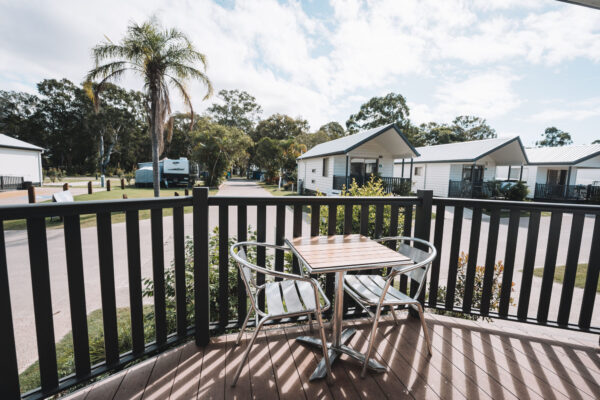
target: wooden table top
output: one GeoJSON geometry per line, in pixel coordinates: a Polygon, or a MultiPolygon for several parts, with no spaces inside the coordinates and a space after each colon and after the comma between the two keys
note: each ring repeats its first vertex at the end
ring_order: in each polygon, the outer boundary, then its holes
{"type": "Polygon", "coordinates": [[[354,234],[350,235],[344,235],[301,237],[286,241],[292,249],[305,263],[311,273],[338,272],[342,271],[372,269],[413,263],[410,258],[395,251],[362,235],[354,234]]]}

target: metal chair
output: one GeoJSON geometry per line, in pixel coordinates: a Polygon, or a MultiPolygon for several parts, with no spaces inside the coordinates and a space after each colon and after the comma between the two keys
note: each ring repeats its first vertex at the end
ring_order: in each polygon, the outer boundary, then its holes
{"type": "MultiPolygon", "coordinates": [[[[250,307],[236,341],[238,346],[253,311],[256,319],[256,328],[235,374],[232,386],[235,386],[251,349],[263,324],[270,320],[307,315],[312,328],[312,315],[313,313],[317,322],[322,343],[327,343],[321,313],[330,308],[330,303],[316,280],[304,275],[303,268],[300,268],[301,275],[293,274],[269,269],[256,265],[249,261],[246,255],[246,249],[253,246],[285,251],[291,251],[288,247],[256,242],[240,242],[231,246],[230,253],[237,263],[243,281],[250,300],[250,307]],[[261,285],[256,284],[256,276],[257,272],[280,280],[267,281],[261,285]],[[261,292],[265,293],[266,310],[261,310],[258,305],[258,297],[261,292]],[[324,305],[322,306],[319,298],[323,299],[324,305]]],[[[323,355],[327,370],[327,379],[330,380],[331,372],[327,346],[323,346],[323,355]]]]}
{"type": "Polygon", "coordinates": [[[414,264],[400,266],[392,268],[389,274],[385,278],[380,275],[346,275],[344,279],[344,290],[351,297],[374,319],[369,339],[369,343],[362,370],[361,377],[365,376],[367,366],[372,350],[381,310],[388,305],[397,326],[398,322],[394,310],[395,306],[408,306],[418,311],[428,348],[429,354],[431,354],[431,343],[427,327],[424,319],[423,310],[418,298],[423,288],[428,269],[438,253],[432,243],[416,238],[398,236],[396,237],[386,237],[375,240],[380,242],[398,241],[398,252],[411,258],[414,264]],[[394,278],[403,274],[419,284],[416,293],[411,297],[395,289],[392,285],[394,278]],[[408,241],[421,244],[428,247],[430,251],[425,251],[405,244],[404,241],[408,241]],[[375,314],[370,310],[373,305],[377,307],[375,314]]]}

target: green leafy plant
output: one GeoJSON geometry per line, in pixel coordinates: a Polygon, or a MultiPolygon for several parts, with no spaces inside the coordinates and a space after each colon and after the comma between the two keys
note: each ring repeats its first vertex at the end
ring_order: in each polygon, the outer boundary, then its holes
{"type": "Polygon", "coordinates": [[[411,190],[411,182],[407,180],[408,181],[403,181],[394,185],[392,189],[392,193],[395,195],[400,196],[407,196],[410,194],[411,190]]]}
{"type": "Polygon", "coordinates": [[[509,200],[521,201],[525,200],[525,199],[529,192],[529,190],[525,182],[519,181],[505,189],[505,197],[509,200]]]}
{"type": "MultiPolygon", "coordinates": [[[[468,254],[462,252],[458,259],[457,272],[457,277],[455,290],[454,303],[454,307],[462,307],[464,300],[467,276],[468,254]]],[[[501,291],[504,268],[502,261],[498,261],[494,266],[489,309],[491,311],[498,311],[500,302],[501,291]]],[[[480,308],[483,291],[485,270],[485,266],[476,266],[471,307],[476,310],[480,308]]],[[[448,315],[455,317],[474,320],[478,320],[482,316],[465,314],[457,312],[434,309],[436,313],[448,315]]],[[[437,294],[437,303],[444,303],[446,298],[447,290],[446,286],[439,286],[437,294]]],[[[509,300],[510,305],[515,304],[512,296],[509,300]]],[[[515,283],[511,282],[511,293],[513,292],[515,283]]],[[[489,317],[484,319],[490,321],[489,317]]]]}
{"type": "MultiPolygon", "coordinates": [[[[340,195],[344,197],[391,197],[392,194],[386,193],[381,180],[373,175],[363,186],[359,186],[354,179],[347,190],[344,186],[340,195]]],[[[385,236],[390,234],[391,211],[391,206],[385,205],[383,212],[383,222],[381,235],[385,236]]],[[[376,207],[372,204],[369,208],[367,229],[367,236],[374,237],[375,231],[376,207]]],[[[324,235],[328,235],[328,220],[329,210],[328,206],[321,206],[320,214],[321,218],[320,223],[320,234],[324,235]]],[[[336,234],[343,234],[344,230],[345,210],[345,206],[338,206],[336,220],[336,234]]],[[[355,205],[352,210],[352,232],[357,233],[360,231],[360,219],[361,207],[355,205]]],[[[399,212],[398,219],[398,235],[402,234],[402,229],[404,221],[404,216],[402,212],[399,212]]]]}

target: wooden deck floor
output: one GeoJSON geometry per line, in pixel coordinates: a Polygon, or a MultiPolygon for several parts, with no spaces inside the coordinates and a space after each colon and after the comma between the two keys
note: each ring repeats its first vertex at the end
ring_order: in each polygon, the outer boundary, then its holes
{"type": "MultiPolygon", "coordinates": [[[[600,353],[597,336],[500,321],[492,323],[470,321],[427,314],[428,326],[432,333],[433,355],[428,357],[419,321],[402,313],[399,327],[389,320],[381,324],[376,343],[376,359],[388,366],[388,372],[360,378],[360,367],[349,362],[336,362],[333,369],[334,383],[330,387],[323,381],[309,382],[308,378],[321,357],[319,353],[297,343],[293,338],[307,333],[303,327],[293,326],[266,331],[261,334],[235,389],[229,386],[247,342],[247,337],[240,347],[234,347],[235,335],[217,337],[204,349],[189,342],[67,396],[71,400],[118,399],[227,399],[233,398],[280,399],[438,398],[451,399],[596,399],[600,397],[600,353]]],[[[367,322],[362,321],[346,322],[359,328],[350,345],[362,351],[366,349],[367,322]]]]}

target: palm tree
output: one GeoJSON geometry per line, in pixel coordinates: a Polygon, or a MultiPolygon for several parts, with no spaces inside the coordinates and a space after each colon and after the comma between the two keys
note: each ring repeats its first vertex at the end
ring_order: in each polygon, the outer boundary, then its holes
{"type": "Polygon", "coordinates": [[[153,178],[154,196],[159,197],[160,193],[159,170],[159,158],[164,149],[165,126],[167,129],[167,142],[171,139],[173,129],[169,93],[171,87],[180,93],[192,117],[192,127],[194,116],[190,96],[186,88],[186,80],[197,79],[203,83],[207,90],[204,101],[212,95],[212,85],[206,74],[206,56],[197,51],[185,34],[175,29],[164,30],[154,17],[140,25],[133,23],[128,27],[126,35],[118,45],[108,39],[92,49],[95,66],[87,75],[87,81],[100,80],[97,87],[101,89],[106,82],[119,79],[126,71],[133,71],[143,77],[149,104],[149,117],[152,145],[153,178]],[[202,70],[196,68],[196,64],[201,64],[202,70]]]}

